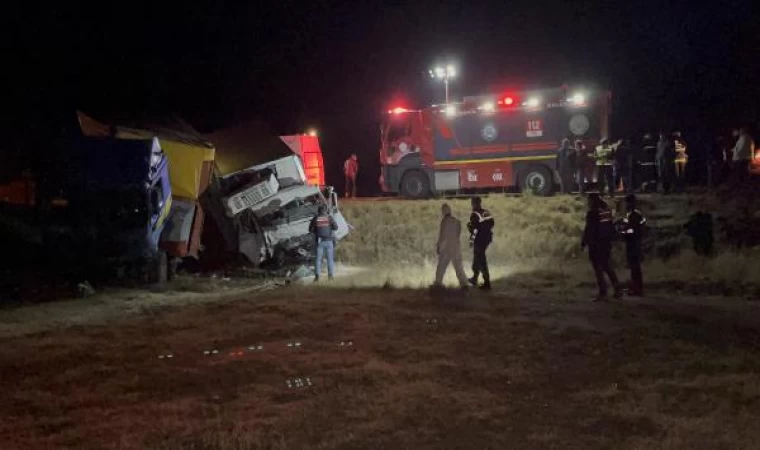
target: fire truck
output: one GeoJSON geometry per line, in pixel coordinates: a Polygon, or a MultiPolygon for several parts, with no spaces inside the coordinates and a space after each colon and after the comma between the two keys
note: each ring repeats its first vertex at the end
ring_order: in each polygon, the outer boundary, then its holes
{"type": "Polygon", "coordinates": [[[422,198],[444,193],[489,190],[506,190],[516,186],[524,192],[529,190],[538,195],[550,195],[557,184],[555,169],[556,151],[562,139],[581,140],[589,151],[608,133],[612,94],[607,90],[557,88],[465,97],[463,101],[433,106],[418,110],[399,107],[389,110],[381,129],[381,171],[380,184],[383,192],[414,198],[422,198]]]}

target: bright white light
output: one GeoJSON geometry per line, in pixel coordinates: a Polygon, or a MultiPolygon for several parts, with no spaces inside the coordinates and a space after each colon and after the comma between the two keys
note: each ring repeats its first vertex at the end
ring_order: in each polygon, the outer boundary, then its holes
{"type": "Polygon", "coordinates": [[[481,110],[485,112],[494,112],[495,110],[495,106],[493,102],[486,102],[481,106],[481,110]]]}
{"type": "Polygon", "coordinates": [[[577,93],[572,96],[572,102],[577,105],[581,105],[585,103],[586,102],[586,98],[584,94],[580,93],[577,93]]]}
{"type": "Polygon", "coordinates": [[[539,99],[535,97],[531,98],[529,98],[525,104],[530,107],[533,108],[538,107],[539,105],[539,99]]]}
{"type": "Polygon", "coordinates": [[[314,137],[318,136],[318,134],[317,130],[312,128],[313,129],[309,129],[307,132],[308,135],[314,137]]]}
{"type": "Polygon", "coordinates": [[[448,117],[452,117],[456,116],[457,112],[456,106],[452,105],[448,105],[445,109],[445,112],[448,117]]]}
{"type": "Polygon", "coordinates": [[[446,77],[446,73],[444,69],[441,67],[437,67],[434,69],[437,78],[442,79],[446,77]]]}
{"type": "Polygon", "coordinates": [[[446,69],[447,75],[450,78],[452,78],[456,76],[456,70],[454,66],[452,65],[448,65],[446,69]]]}

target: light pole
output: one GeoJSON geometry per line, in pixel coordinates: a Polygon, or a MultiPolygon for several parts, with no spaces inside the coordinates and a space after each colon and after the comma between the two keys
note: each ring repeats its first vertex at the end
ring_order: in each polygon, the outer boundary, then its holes
{"type": "Polygon", "coordinates": [[[456,68],[450,64],[445,67],[438,66],[428,72],[433,79],[443,80],[445,87],[445,101],[448,105],[449,101],[449,81],[456,77],[456,68]]]}

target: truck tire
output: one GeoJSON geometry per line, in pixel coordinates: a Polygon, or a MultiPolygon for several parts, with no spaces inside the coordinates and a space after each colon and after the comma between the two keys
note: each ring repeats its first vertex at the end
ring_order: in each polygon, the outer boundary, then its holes
{"type": "Polygon", "coordinates": [[[400,190],[402,197],[415,198],[425,198],[430,196],[429,178],[422,172],[416,170],[412,170],[405,173],[401,182],[400,190]]]}
{"type": "Polygon", "coordinates": [[[521,192],[531,192],[536,195],[543,196],[547,196],[551,195],[554,189],[554,182],[552,173],[547,167],[540,165],[532,165],[523,170],[521,174],[519,183],[521,192]]]}
{"type": "Polygon", "coordinates": [[[169,278],[169,263],[167,253],[162,251],[157,254],[155,258],[146,262],[144,267],[145,281],[149,284],[156,284],[161,285],[166,283],[169,278]]]}

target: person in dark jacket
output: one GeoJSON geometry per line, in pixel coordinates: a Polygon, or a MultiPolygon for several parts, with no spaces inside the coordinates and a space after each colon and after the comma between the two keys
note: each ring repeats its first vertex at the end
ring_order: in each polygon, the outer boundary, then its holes
{"type": "Polygon", "coordinates": [[[474,275],[468,280],[472,285],[477,286],[480,274],[482,273],[484,283],[481,288],[487,290],[491,290],[490,278],[490,274],[487,261],[486,252],[487,248],[492,241],[492,232],[494,225],[494,218],[489,211],[482,207],[482,202],[480,197],[473,197],[471,201],[472,208],[472,212],[467,226],[470,233],[470,244],[473,248],[473,259],[472,268],[474,275]]]}
{"type": "Polygon", "coordinates": [[[713,230],[712,215],[703,211],[699,211],[690,217],[689,221],[684,227],[687,233],[692,239],[694,251],[699,255],[704,256],[710,256],[712,253],[714,239],[713,230]]]}
{"type": "Polygon", "coordinates": [[[629,194],[633,192],[634,189],[633,184],[633,150],[630,144],[627,140],[620,140],[615,151],[615,168],[616,172],[615,183],[616,187],[622,182],[624,192],[629,194]]]}
{"type": "Polygon", "coordinates": [[[559,175],[561,186],[561,192],[565,194],[570,194],[573,188],[575,171],[576,171],[576,154],[575,149],[572,148],[569,139],[564,139],[560,147],[557,151],[556,162],[556,169],[559,175]]]}
{"type": "Polygon", "coordinates": [[[589,167],[592,162],[588,154],[588,152],[582,140],[575,140],[576,169],[576,178],[579,188],[579,194],[582,195],[585,193],[585,188],[587,179],[591,179],[593,177],[588,176],[589,172],[589,167]]]}
{"type": "Polygon", "coordinates": [[[675,144],[671,138],[665,133],[661,131],[659,140],[657,144],[656,162],[658,173],[658,180],[662,187],[662,193],[667,194],[671,193],[674,178],[676,154],[675,148],[675,144]]]}
{"type": "Polygon", "coordinates": [[[641,244],[645,229],[646,219],[637,207],[637,201],[635,195],[627,195],[626,200],[627,212],[626,217],[619,222],[620,232],[625,240],[626,244],[626,252],[627,260],[631,274],[631,283],[630,294],[634,296],[643,296],[643,277],[641,268],[642,256],[641,244]]]}
{"type": "Polygon", "coordinates": [[[619,298],[622,294],[617,276],[611,265],[611,250],[615,232],[612,212],[608,206],[597,193],[591,193],[588,198],[589,210],[586,215],[585,226],[581,243],[582,250],[588,247],[590,260],[596,276],[599,292],[595,300],[600,302],[607,301],[607,286],[604,276],[608,276],[614,288],[614,298],[619,298]]]}
{"type": "Polygon", "coordinates": [[[326,254],[328,266],[328,276],[331,281],[334,277],[334,231],[338,229],[337,224],[334,219],[327,211],[326,205],[319,205],[317,214],[312,220],[310,224],[310,232],[315,235],[316,245],[315,281],[318,281],[321,274],[322,262],[323,258],[326,254]]]}

